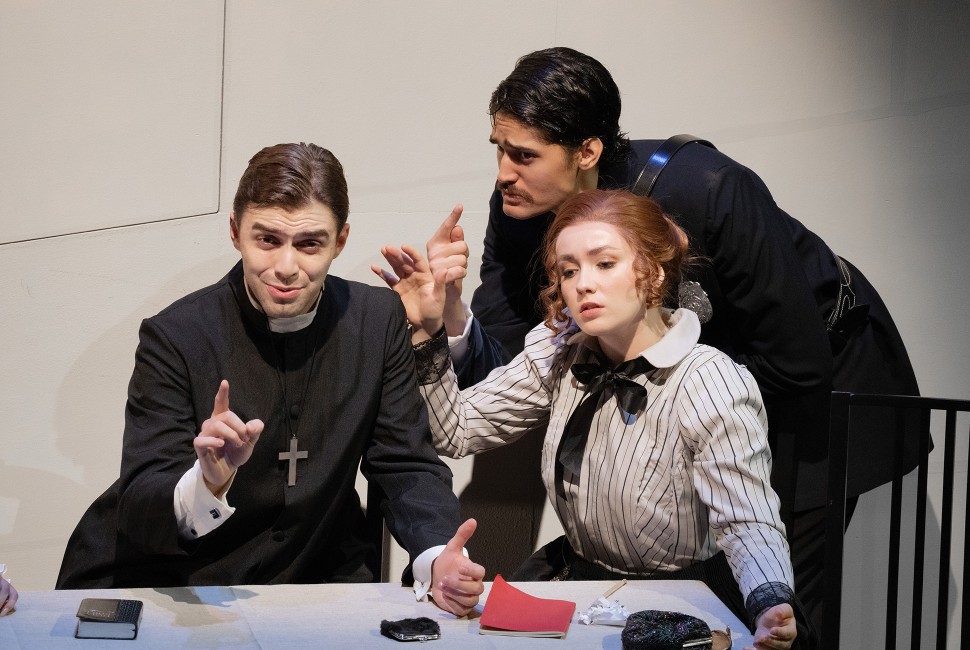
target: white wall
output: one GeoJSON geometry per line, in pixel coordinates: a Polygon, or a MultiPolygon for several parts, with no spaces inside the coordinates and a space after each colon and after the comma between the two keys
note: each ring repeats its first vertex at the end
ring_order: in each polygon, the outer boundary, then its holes
{"type": "MultiPolygon", "coordinates": [[[[0,315],[0,555],[23,590],[51,588],[68,535],[86,506],[117,477],[124,398],[139,322],[177,297],[219,278],[236,257],[226,234],[229,203],[248,158],[265,144],[308,140],[332,149],[345,165],[351,190],[351,239],[333,271],[367,283],[381,243],[419,244],[458,200],[466,205],[464,224],[477,257],[493,173],[486,109],[489,94],[522,54],[545,46],[569,45],[597,57],[612,71],[624,95],[623,127],[635,137],[661,137],[684,131],[705,137],[761,174],[782,206],[858,265],[881,290],[909,347],[924,394],[970,398],[967,343],[970,153],[970,8],[966,2],[803,1],[581,2],[573,0],[459,2],[451,0],[372,3],[325,1],[184,0],[169,2],[0,0],[0,293],[7,301],[0,315]]],[[[455,463],[457,490],[468,480],[469,463],[455,463]]],[[[556,533],[553,523],[543,527],[543,538],[556,533]]],[[[865,543],[849,553],[866,554],[865,543]]]]}

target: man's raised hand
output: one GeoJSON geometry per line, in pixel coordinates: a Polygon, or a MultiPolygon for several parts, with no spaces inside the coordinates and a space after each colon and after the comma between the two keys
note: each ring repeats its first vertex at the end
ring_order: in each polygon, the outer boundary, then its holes
{"type": "Polygon", "coordinates": [[[461,226],[456,225],[463,209],[459,203],[427,242],[428,260],[424,258],[414,249],[406,245],[400,247],[384,246],[380,251],[393,270],[389,271],[375,265],[371,266],[372,271],[399,294],[406,309],[408,320],[416,330],[412,342],[417,343],[435,333],[444,321],[450,335],[460,335],[464,328],[464,309],[461,303],[461,281],[467,274],[468,251],[461,226]]]}
{"type": "Polygon", "coordinates": [[[227,380],[222,380],[214,400],[212,415],[202,425],[201,430],[194,440],[194,445],[206,485],[214,495],[220,495],[236,470],[248,460],[264,426],[262,420],[254,419],[244,423],[229,407],[229,384],[227,380]]]}
{"type": "Polygon", "coordinates": [[[467,274],[469,250],[464,238],[463,228],[458,223],[464,208],[459,203],[442,223],[426,244],[426,248],[430,270],[434,276],[438,277],[439,272],[444,272],[446,279],[446,297],[443,315],[446,328],[450,336],[462,335],[466,320],[464,307],[461,302],[462,280],[467,274]]]}

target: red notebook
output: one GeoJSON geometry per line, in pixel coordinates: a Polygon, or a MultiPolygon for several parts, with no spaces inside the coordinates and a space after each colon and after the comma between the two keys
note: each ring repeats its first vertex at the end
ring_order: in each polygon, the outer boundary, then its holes
{"type": "Polygon", "coordinates": [[[486,601],[480,621],[480,634],[487,634],[542,637],[564,638],[567,632],[576,608],[575,602],[534,597],[508,584],[499,574],[494,581],[486,601]]]}

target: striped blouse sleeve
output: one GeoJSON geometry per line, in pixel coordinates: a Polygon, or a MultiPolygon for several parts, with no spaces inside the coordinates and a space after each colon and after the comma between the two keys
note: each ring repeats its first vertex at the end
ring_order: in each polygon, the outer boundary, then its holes
{"type": "MultiPolygon", "coordinates": [[[[551,339],[549,330],[540,324],[527,335],[525,349],[506,366],[495,369],[480,383],[460,391],[449,357],[440,372],[421,372],[422,358],[417,358],[420,389],[428,408],[430,424],[436,449],[440,454],[458,458],[488,450],[512,442],[532,430],[545,428],[552,400],[551,374],[557,354],[555,342],[551,339]]],[[[438,356],[431,349],[425,355],[438,356]]],[[[416,348],[416,355],[423,354],[416,348]]]]}
{"type": "Polygon", "coordinates": [[[709,510],[709,523],[719,547],[724,550],[745,598],[761,585],[778,582],[792,587],[793,579],[789,551],[779,514],[779,499],[770,484],[771,458],[768,446],[766,416],[761,394],[751,374],[725,356],[718,354],[699,361],[685,379],[678,408],[682,430],[693,452],[693,480],[696,491],[709,510]]]}

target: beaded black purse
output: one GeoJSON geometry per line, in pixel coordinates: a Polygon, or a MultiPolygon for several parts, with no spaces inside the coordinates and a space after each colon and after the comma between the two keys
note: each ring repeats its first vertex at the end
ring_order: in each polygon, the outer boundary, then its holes
{"type": "Polygon", "coordinates": [[[726,650],[731,647],[730,632],[712,631],[706,622],[689,614],[657,610],[645,610],[630,614],[621,635],[623,650],[726,650]]]}

